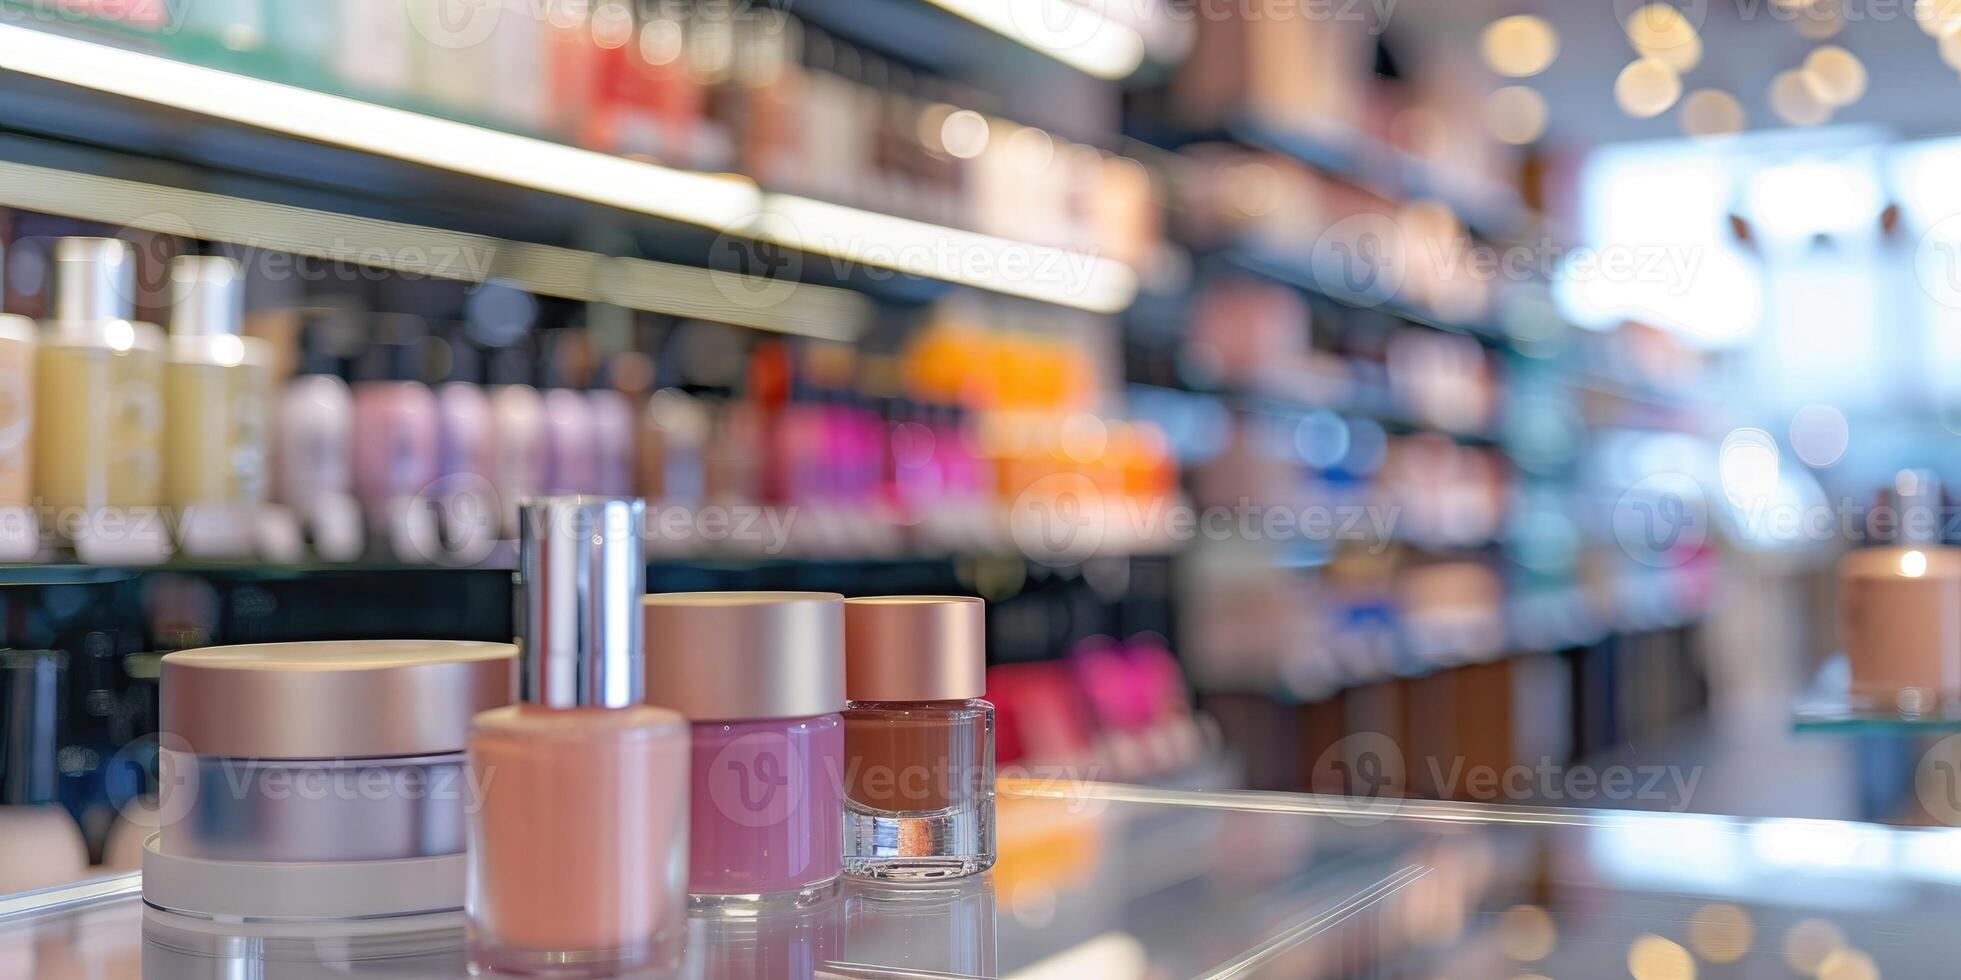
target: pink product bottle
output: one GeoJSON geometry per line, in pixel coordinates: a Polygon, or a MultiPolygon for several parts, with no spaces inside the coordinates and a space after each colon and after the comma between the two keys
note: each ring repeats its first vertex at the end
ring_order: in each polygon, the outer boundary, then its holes
{"type": "Polygon", "coordinates": [[[276,499],[292,508],[305,519],[310,519],[325,498],[353,494],[352,451],[354,398],[346,382],[334,375],[317,373],[293,377],[278,400],[275,452],[276,470],[274,487],[276,499]]]}
{"type": "Polygon", "coordinates": [[[638,533],[643,506],[638,500],[557,497],[525,504],[519,563],[520,703],[476,715],[466,749],[472,781],[482,795],[468,825],[470,957],[478,971],[491,974],[606,976],[668,970],[678,965],[685,929],[690,772],[688,723],[675,712],[640,704],[643,664],[640,604],[646,567],[638,533]]]}
{"type": "Polygon", "coordinates": [[[356,492],[372,525],[393,536],[408,518],[415,501],[427,493],[437,477],[440,440],[439,411],[434,393],[419,379],[420,327],[409,317],[384,318],[381,341],[371,346],[363,361],[361,379],[354,387],[354,476],[356,492]]]}
{"type": "Polygon", "coordinates": [[[842,795],[844,678],[842,596],[823,593],[700,593],[648,596],[644,631],[651,641],[646,672],[647,702],[679,711],[693,721],[690,905],[699,911],[738,913],[814,901],[835,891],[842,864],[842,795]]]}
{"type": "Polygon", "coordinates": [[[543,490],[548,493],[569,494],[593,492],[596,482],[596,450],[594,426],[590,406],[583,392],[561,388],[551,388],[542,393],[543,490]]]}
{"type": "Polygon", "coordinates": [[[633,402],[623,393],[608,387],[586,392],[594,453],[594,491],[609,495],[626,495],[632,493],[636,477],[637,420],[633,402]]]}
{"type": "Polygon", "coordinates": [[[487,394],[491,420],[492,444],[489,479],[500,514],[505,539],[518,537],[518,508],[521,501],[542,491],[545,470],[543,398],[537,389],[522,381],[529,376],[529,357],[521,347],[507,347],[493,353],[489,373],[492,382],[487,394]]]}

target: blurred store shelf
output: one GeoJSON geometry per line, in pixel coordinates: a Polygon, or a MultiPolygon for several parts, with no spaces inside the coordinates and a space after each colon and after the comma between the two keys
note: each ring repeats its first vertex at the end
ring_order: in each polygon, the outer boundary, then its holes
{"type": "Polygon", "coordinates": [[[1510,339],[1494,324],[1453,322],[1432,315],[1398,300],[1395,296],[1363,293],[1347,289],[1316,272],[1314,256],[1285,254],[1269,248],[1238,247],[1222,250],[1218,257],[1233,268],[1287,285],[1356,310],[1370,310],[1404,324],[1471,337],[1490,347],[1510,346],[1510,339]]]}
{"type": "Polygon", "coordinates": [[[1175,131],[1132,120],[1129,135],[1151,145],[1173,150],[1196,144],[1225,142],[1282,155],[1328,176],[1399,201],[1426,199],[1441,201],[1482,236],[1497,237],[1519,234],[1541,223],[1541,219],[1526,207],[1515,190],[1487,180],[1453,177],[1447,169],[1340,123],[1324,122],[1313,128],[1277,124],[1244,114],[1222,126],[1205,130],[1175,131]]]}
{"type": "MultiPolygon", "coordinates": [[[[102,43],[0,23],[0,69],[10,82],[0,101],[0,119],[16,130],[196,164],[213,171],[279,179],[293,197],[318,198],[322,190],[353,199],[349,208],[383,206],[421,215],[424,223],[463,230],[489,224],[514,238],[571,244],[584,218],[626,227],[641,246],[700,258],[720,242],[745,252],[769,245],[833,261],[813,263],[766,255],[763,264],[792,267],[801,278],[876,289],[924,280],[956,284],[1093,312],[1117,312],[1132,302],[1138,286],[1134,272],[1111,259],[766,191],[744,176],[693,172],[569,146],[533,137],[204,67],[102,43]],[[1002,268],[1050,270],[1044,275],[1000,275],[1002,268]]],[[[214,174],[198,174],[199,182],[227,182],[214,174]]]]}

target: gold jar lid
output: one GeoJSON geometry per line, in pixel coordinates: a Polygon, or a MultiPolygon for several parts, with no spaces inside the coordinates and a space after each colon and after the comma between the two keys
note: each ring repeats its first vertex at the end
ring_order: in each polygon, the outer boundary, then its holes
{"type": "Polygon", "coordinates": [[[483,642],[378,640],[281,643],[214,647],[174,652],[161,659],[161,732],[185,741],[188,751],[207,756],[282,759],[315,759],[436,755],[463,751],[471,720],[480,712],[511,703],[515,692],[515,645],[483,642]]]}
{"type": "Polygon", "coordinates": [[[985,695],[984,603],[980,598],[952,596],[894,596],[847,599],[845,606],[847,693],[852,701],[935,701],[976,699],[985,695]]]}
{"type": "Polygon", "coordinates": [[[838,712],[844,708],[843,596],[831,593],[770,592],[652,594],[644,599],[645,702],[678,711],[693,721],[746,720],[808,717],[838,712]]]}

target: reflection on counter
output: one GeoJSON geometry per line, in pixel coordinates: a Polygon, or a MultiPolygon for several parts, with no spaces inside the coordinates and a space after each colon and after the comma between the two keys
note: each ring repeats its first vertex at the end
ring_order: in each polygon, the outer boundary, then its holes
{"type": "MultiPolygon", "coordinates": [[[[710,917],[691,919],[683,978],[875,978],[924,976],[1144,980],[1189,976],[1324,980],[1362,975],[1404,980],[1633,975],[1640,980],[1797,976],[1838,980],[1947,975],[1961,949],[1944,922],[1961,896],[1953,830],[1923,831],[1824,821],[1547,809],[1249,793],[1206,793],[1083,782],[1054,797],[1025,794],[1026,783],[1003,783],[1001,860],[992,874],[922,887],[859,882],[804,907],[775,909],[753,918],[710,917]]],[[[132,877],[0,901],[0,976],[80,980],[193,980],[210,977],[461,977],[466,972],[459,916],[409,917],[347,927],[220,924],[142,908],[132,877]]]]}

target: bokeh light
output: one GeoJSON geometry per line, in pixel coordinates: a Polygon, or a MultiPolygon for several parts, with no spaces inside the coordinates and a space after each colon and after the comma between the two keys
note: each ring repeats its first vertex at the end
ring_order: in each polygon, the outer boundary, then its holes
{"type": "Polygon", "coordinates": [[[1623,25],[1631,45],[1641,56],[1661,61],[1679,73],[1690,71],[1699,63],[1702,53],[1700,38],[1695,28],[1681,11],[1666,4],[1656,3],[1641,7],[1628,16],[1623,25]]]}
{"type": "Polygon", "coordinates": [[[1744,111],[1740,103],[1726,91],[1710,88],[1691,92],[1683,101],[1681,120],[1684,132],[1689,135],[1702,137],[1734,134],[1743,128],[1745,121],[1744,111]]]}
{"type": "Polygon", "coordinates": [[[1643,57],[1632,62],[1622,70],[1616,80],[1614,92],[1617,103],[1624,112],[1635,118],[1651,118],[1664,112],[1674,104],[1681,94],[1681,81],[1675,70],[1667,63],[1651,57],[1643,57]]]}
{"type": "Polygon", "coordinates": [[[1543,134],[1547,117],[1547,108],[1544,99],[1533,89],[1522,86],[1509,86],[1493,92],[1486,100],[1484,108],[1484,119],[1487,128],[1494,138],[1511,145],[1524,145],[1534,142],[1543,134]]]}
{"type": "Polygon", "coordinates": [[[1521,14],[1495,20],[1485,28],[1481,41],[1481,51],[1486,64],[1498,74],[1510,77],[1525,77],[1541,73],[1554,61],[1558,52],[1558,38],[1551,26],[1537,16],[1521,14]]]}

